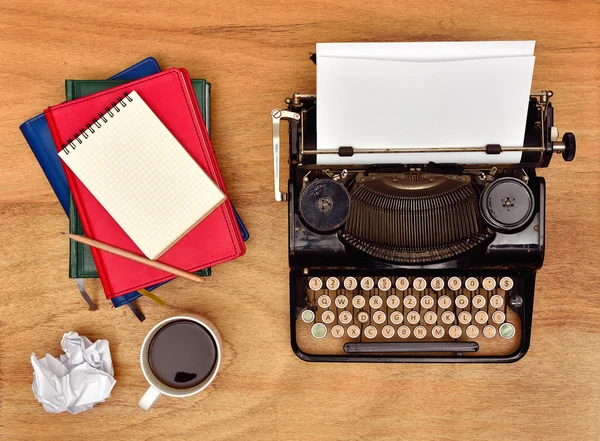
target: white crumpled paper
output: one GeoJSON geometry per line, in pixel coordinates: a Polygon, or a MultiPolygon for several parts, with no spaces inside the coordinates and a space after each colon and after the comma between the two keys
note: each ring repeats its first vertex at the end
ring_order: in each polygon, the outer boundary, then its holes
{"type": "Polygon", "coordinates": [[[64,353],[58,359],[48,354],[43,358],[37,359],[35,352],[31,356],[31,361],[34,371],[34,378],[32,386],[35,397],[43,406],[46,411],[52,413],[59,413],[65,411],[75,414],[91,408],[97,403],[103,402],[108,397],[116,382],[113,377],[114,373],[108,340],[98,340],[93,343],[85,336],[81,336],[76,332],[64,333],[61,344],[64,353]]]}

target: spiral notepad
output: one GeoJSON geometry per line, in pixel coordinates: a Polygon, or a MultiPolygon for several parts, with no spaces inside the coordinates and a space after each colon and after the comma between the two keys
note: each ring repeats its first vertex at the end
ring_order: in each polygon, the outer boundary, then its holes
{"type": "Polygon", "coordinates": [[[175,138],[137,93],[133,91],[93,120],[84,131],[58,153],[61,158],[148,258],[155,260],[174,244],[225,200],[225,196],[175,138]]]}

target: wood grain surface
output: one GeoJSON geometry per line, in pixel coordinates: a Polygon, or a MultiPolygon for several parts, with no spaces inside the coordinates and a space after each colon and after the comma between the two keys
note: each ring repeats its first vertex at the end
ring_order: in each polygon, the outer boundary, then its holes
{"type": "MultiPolygon", "coordinates": [[[[0,334],[0,440],[95,440],[356,439],[461,440],[466,439],[579,440],[598,439],[600,428],[600,127],[600,5],[597,0],[575,1],[507,0],[502,2],[448,1],[305,1],[297,2],[208,0],[71,2],[0,0],[0,334]],[[308,364],[296,358],[289,345],[286,205],[273,201],[270,111],[294,91],[315,92],[315,68],[308,59],[318,41],[421,41],[531,39],[537,40],[533,90],[552,88],[558,128],[577,135],[578,153],[573,164],[555,158],[550,167],[541,171],[548,185],[545,265],[538,274],[531,350],[523,360],[513,365],[480,365],[308,364]],[[186,67],[194,77],[212,81],[213,143],[230,195],[252,235],[245,257],[215,268],[205,287],[179,279],[158,290],[168,305],[140,302],[148,320],[140,324],[127,308],[113,309],[105,299],[98,281],[85,282],[101,310],[89,312],[68,275],[68,242],[58,233],[67,229],[66,217],[19,130],[20,123],[64,99],[64,79],[103,79],[147,56],[155,56],[162,67],[186,67]],[[164,397],[146,414],[136,406],[147,386],[139,366],[139,351],[144,335],[157,321],[180,312],[199,313],[215,323],[224,337],[224,367],[213,384],[203,393],[183,400],[164,397]],[[30,353],[59,355],[61,335],[69,330],[110,341],[117,382],[110,399],[93,410],[75,416],[46,414],[32,395],[30,353]]],[[[481,99],[493,105],[493,93],[481,99]]]]}

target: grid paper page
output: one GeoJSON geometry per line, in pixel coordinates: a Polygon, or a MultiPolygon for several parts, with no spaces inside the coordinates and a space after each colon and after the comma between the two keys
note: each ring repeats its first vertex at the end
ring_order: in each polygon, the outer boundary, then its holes
{"type": "Polygon", "coordinates": [[[225,196],[162,123],[137,93],[133,91],[122,102],[126,105],[117,104],[118,112],[113,108],[105,115],[106,121],[99,120],[100,128],[94,125],[79,137],[82,143],[75,142],[59,153],[60,157],[98,200],[149,259],[156,259],[225,200],[225,196]]]}

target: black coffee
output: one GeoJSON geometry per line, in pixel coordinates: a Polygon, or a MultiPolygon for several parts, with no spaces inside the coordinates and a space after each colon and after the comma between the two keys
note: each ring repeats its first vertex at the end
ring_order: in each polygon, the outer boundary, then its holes
{"type": "Polygon", "coordinates": [[[189,320],[180,320],[169,323],[158,331],[152,339],[149,348],[149,364],[154,375],[164,384],[172,388],[181,389],[191,388],[203,382],[212,372],[215,366],[217,358],[217,350],[215,342],[209,332],[204,327],[197,323],[189,320]]]}

